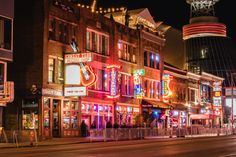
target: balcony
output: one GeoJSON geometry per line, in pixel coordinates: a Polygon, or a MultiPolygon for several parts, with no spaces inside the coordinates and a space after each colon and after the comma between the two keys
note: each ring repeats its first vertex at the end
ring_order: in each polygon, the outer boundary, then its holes
{"type": "Polygon", "coordinates": [[[0,84],[0,106],[5,106],[7,102],[8,103],[13,102],[14,98],[14,82],[13,82],[7,81],[9,82],[5,82],[2,84],[0,84]]]}

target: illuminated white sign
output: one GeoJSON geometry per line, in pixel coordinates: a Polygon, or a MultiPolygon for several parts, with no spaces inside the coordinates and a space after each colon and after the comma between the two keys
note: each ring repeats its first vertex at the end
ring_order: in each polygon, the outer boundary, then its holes
{"type": "Polygon", "coordinates": [[[66,54],[65,57],[65,64],[77,63],[86,62],[91,62],[92,60],[92,53],[75,53],[77,54],[73,53],[75,54],[66,54]]]}
{"type": "Polygon", "coordinates": [[[86,96],[87,95],[87,91],[86,87],[65,87],[64,90],[64,96],[86,96]]]}
{"type": "Polygon", "coordinates": [[[66,65],[65,70],[65,84],[67,84],[80,85],[81,80],[80,79],[80,66],[78,65],[66,65]]]}
{"type": "Polygon", "coordinates": [[[214,97],[213,95],[213,105],[216,106],[221,106],[221,99],[222,101],[221,97],[214,97]]]}

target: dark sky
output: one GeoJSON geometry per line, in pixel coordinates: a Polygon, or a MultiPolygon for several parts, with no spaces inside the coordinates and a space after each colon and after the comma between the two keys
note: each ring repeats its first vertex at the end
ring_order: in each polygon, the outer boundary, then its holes
{"type": "MultiPolygon", "coordinates": [[[[98,2],[98,6],[111,7],[112,6],[127,6],[129,10],[130,9],[145,8],[146,6],[154,17],[155,20],[163,21],[163,22],[176,28],[181,29],[183,25],[187,24],[189,19],[190,11],[190,6],[184,1],[186,0],[97,0],[98,2]]],[[[232,38],[236,44],[236,24],[233,24],[233,21],[236,20],[236,10],[235,12],[236,6],[235,8],[234,1],[236,0],[220,0],[215,6],[216,15],[218,16],[221,22],[227,25],[228,36],[232,38]]],[[[91,0],[77,0],[80,1],[90,1],[91,3],[91,0]]]]}

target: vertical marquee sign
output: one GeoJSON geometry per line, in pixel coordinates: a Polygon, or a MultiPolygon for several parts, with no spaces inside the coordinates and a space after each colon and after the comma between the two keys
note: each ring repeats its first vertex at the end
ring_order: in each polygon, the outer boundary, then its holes
{"type": "Polygon", "coordinates": [[[138,99],[142,99],[144,95],[144,94],[143,90],[141,86],[142,82],[141,76],[144,76],[145,74],[145,70],[143,69],[138,69],[133,71],[134,81],[134,97],[138,99]]]}
{"type": "Polygon", "coordinates": [[[86,96],[87,94],[87,87],[93,85],[96,81],[96,76],[92,70],[91,67],[86,64],[86,62],[91,62],[92,60],[92,54],[90,53],[79,53],[79,51],[77,45],[73,40],[70,47],[72,48],[74,53],[66,54],[65,55],[65,61],[64,59],[65,67],[65,82],[64,95],[67,96],[86,96]]]}
{"type": "Polygon", "coordinates": [[[169,86],[170,85],[170,81],[174,78],[168,74],[163,74],[162,79],[162,94],[164,99],[167,98],[169,98],[172,94],[172,92],[169,86]]]}
{"type": "Polygon", "coordinates": [[[222,93],[221,94],[222,90],[221,83],[222,85],[221,81],[217,81],[219,82],[213,82],[213,105],[216,106],[221,106],[222,102],[221,104],[222,99],[222,97],[221,99],[222,93]]]}
{"type": "Polygon", "coordinates": [[[110,95],[107,95],[108,98],[117,98],[121,95],[118,93],[118,87],[117,89],[118,83],[118,69],[120,69],[120,66],[116,65],[110,65],[108,66],[107,67],[107,68],[110,72],[110,95]]]}

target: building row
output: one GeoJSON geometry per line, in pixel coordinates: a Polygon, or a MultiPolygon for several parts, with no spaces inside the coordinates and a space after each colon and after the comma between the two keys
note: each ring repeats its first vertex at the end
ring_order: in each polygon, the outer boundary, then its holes
{"type": "Polygon", "coordinates": [[[39,135],[42,139],[56,137],[80,136],[80,125],[83,120],[90,128],[104,129],[107,123],[117,124],[121,127],[156,127],[160,128],[183,127],[194,125],[202,125],[211,127],[222,125],[222,78],[206,73],[196,74],[182,70],[164,62],[165,32],[169,27],[160,27],[160,22],[155,22],[147,9],[140,9],[128,11],[122,9],[105,15],[68,1],[49,0],[49,1],[38,0],[29,2],[15,2],[14,39],[14,62],[9,64],[9,79],[15,82],[15,97],[14,102],[9,104],[4,110],[4,125],[6,129],[20,129],[24,130],[37,129],[39,135]]]}

